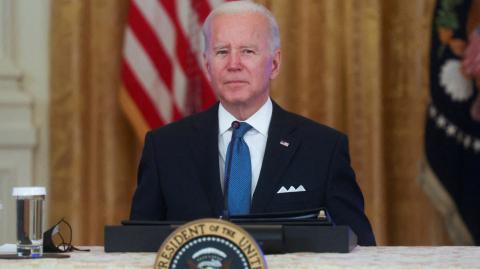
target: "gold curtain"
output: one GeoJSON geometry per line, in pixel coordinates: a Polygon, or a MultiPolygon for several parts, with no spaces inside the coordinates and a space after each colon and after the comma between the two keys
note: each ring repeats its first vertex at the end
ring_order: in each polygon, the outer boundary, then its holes
{"type": "Polygon", "coordinates": [[[51,183],[49,196],[50,224],[54,223],[63,217],[72,224],[74,244],[101,244],[103,240],[103,225],[108,224],[115,224],[128,217],[131,196],[135,185],[135,172],[138,160],[137,148],[139,143],[121,113],[118,102],[119,72],[122,41],[127,5],[127,1],[93,0],[89,1],[63,0],[54,0],[52,2],[51,33],[51,106],[50,110],[51,126],[51,183]]]}
{"type": "MultiPolygon", "coordinates": [[[[428,56],[431,16],[434,0],[403,1],[399,0],[297,0],[259,0],[276,14],[281,30],[282,46],[282,71],[272,87],[272,97],[288,109],[341,130],[349,135],[352,164],[365,197],[367,213],[372,223],[379,245],[427,245],[450,244],[440,219],[416,181],[423,150],[424,113],[428,95],[428,56]]],[[[75,244],[103,244],[103,225],[117,223],[128,216],[134,185],[140,145],[119,110],[117,99],[122,36],[125,24],[128,5],[127,1],[91,0],[78,1],[52,0],[51,73],[51,166],[50,223],[64,216],[73,224],[75,244]]]]}
{"type": "Polygon", "coordinates": [[[281,75],[274,83],[272,96],[290,110],[324,123],[343,131],[349,135],[352,163],[365,196],[366,210],[374,228],[378,243],[398,245],[450,244],[440,218],[416,182],[419,163],[422,158],[423,144],[424,115],[428,96],[428,58],[431,26],[431,15],[435,0],[404,1],[398,0],[303,0],[297,1],[275,0],[262,0],[261,2],[270,8],[277,17],[281,29],[283,61],[281,75]]]}

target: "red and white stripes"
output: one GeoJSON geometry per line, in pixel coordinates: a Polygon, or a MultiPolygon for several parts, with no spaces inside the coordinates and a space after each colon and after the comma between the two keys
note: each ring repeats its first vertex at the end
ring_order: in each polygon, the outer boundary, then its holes
{"type": "Polygon", "coordinates": [[[136,108],[138,116],[143,118],[138,120],[144,123],[144,128],[151,129],[179,119],[193,112],[202,110],[215,102],[215,97],[206,78],[201,60],[203,41],[201,26],[212,8],[225,0],[131,0],[128,18],[128,24],[125,35],[122,65],[122,74],[124,97],[130,98],[130,108],[136,108]]]}

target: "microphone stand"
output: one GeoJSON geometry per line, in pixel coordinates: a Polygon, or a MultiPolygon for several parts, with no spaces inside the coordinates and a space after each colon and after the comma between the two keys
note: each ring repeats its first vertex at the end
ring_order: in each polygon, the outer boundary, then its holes
{"type": "Polygon", "coordinates": [[[228,159],[227,166],[227,170],[225,171],[224,188],[224,204],[223,213],[221,217],[220,218],[228,221],[230,219],[228,203],[228,193],[230,177],[232,160],[234,132],[239,128],[240,124],[238,121],[233,121],[231,126],[232,128],[232,136],[227,150],[229,154],[228,153],[227,161],[228,159]]]}

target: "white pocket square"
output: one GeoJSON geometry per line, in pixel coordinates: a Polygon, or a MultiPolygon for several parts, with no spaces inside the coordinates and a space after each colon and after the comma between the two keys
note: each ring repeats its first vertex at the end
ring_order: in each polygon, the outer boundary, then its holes
{"type": "Polygon", "coordinates": [[[290,186],[288,189],[284,186],[283,186],[276,192],[279,193],[287,193],[300,192],[304,192],[307,190],[302,186],[304,185],[299,185],[296,189],[294,186],[290,186]]]}

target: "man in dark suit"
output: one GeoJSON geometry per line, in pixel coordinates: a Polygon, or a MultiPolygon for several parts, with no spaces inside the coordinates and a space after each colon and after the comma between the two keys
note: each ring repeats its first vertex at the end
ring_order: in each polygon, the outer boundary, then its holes
{"type": "MultiPolygon", "coordinates": [[[[281,61],[278,26],[272,14],[263,6],[250,2],[226,2],[211,12],[204,25],[205,47],[204,57],[206,69],[212,86],[220,101],[210,109],[150,132],[146,135],[143,153],[139,168],[137,189],[134,195],[130,219],[147,220],[190,220],[207,217],[220,217],[224,208],[224,197],[225,187],[235,183],[235,175],[229,178],[232,182],[224,183],[226,171],[226,159],[231,158],[235,164],[235,154],[230,153],[232,132],[237,132],[232,122],[248,124],[248,130],[239,141],[247,148],[248,166],[242,169],[248,178],[248,208],[239,214],[292,211],[326,207],[335,223],[349,225],[358,237],[359,245],[374,245],[375,241],[370,224],[364,212],[363,196],[355,180],[355,175],[350,165],[347,137],[330,128],[284,110],[269,98],[270,81],[278,75],[281,61]]],[[[229,197],[237,192],[228,188],[229,197]]]]}

